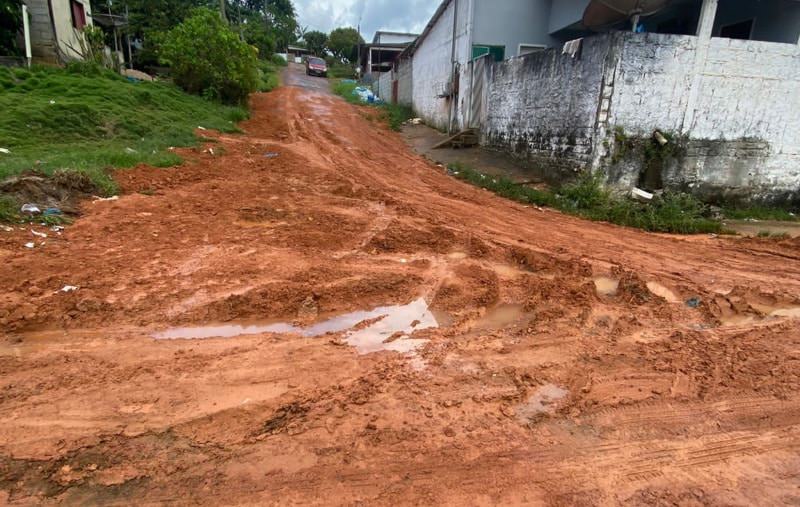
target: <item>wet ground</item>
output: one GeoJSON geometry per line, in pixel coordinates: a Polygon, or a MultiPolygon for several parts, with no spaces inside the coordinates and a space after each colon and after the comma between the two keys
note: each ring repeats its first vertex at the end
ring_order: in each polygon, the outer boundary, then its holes
{"type": "Polygon", "coordinates": [[[459,148],[444,147],[434,149],[434,147],[451,136],[424,125],[405,124],[402,130],[402,136],[415,152],[436,163],[445,166],[455,163],[462,164],[488,174],[507,177],[516,182],[526,182],[532,184],[543,184],[543,180],[536,176],[536,172],[526,167],[519,161],[506,154],[489,150],[481,147],[459,148]]]}
{"type": "Polygon", "coordinates": [[[597,505],[788,505],[800,503],[800,243],[794,239],[654,235],[522,206],[454,180],[442,169],[410,151],[400,136],[364,117],[370,115],[315,87],[323,81],[293,72],[291,86],[253,97],[253,113],[241,135],[218,135],[213,154],[202,148],[183,151],[187,163],[170,169],[140,167],[115,173],[124,194],[118,200],[83,203],[81,218],[59,234],[37,224],[0,233],[0,503],[140,504],[597,505]]]}

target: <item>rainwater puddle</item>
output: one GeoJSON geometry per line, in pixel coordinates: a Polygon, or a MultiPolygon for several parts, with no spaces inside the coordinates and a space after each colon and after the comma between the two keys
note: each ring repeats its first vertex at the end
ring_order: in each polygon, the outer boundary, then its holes
{"type": "Polygon", "coordinates": [[[566,397],[568,391],[552,383],[548,383],[539,387],[535,393],[529,397],[528,401],[516,407],[516,412],[519,419],[524,422],[531,418],[543,413],[554,413],[556,403],[566,397]]]}
{"type": "MultiPolygon", "coordinates": [[[[765,305],[751,304],[752,307],[765,314],[766,318],[784,317],[785,318],[800,318],[800,307],[773,307],[765,305]]],[[[739,326],[756,323],[763,319],[751,314],[734,314],[721,317],[720,320],[722,326],[739,326]]]]}
{"type": "Polygon", "coordinates": [[[647,282],[646,286],[651,293],[662,298],[666,300],[670,303],[677,303],[681,302],[679,298],[672,291],[666,287],[656,282],[647,282]]]}
{"type": "Polygon", "coordinates": [[[429,309],[424,299],[420,298],[406,305],[383,306],[367,311],[358,311],[333,317],[307,327],[296,326],[289,323],[275,323],[260,325],[247,325],[233,324],[214,326],[190,327],[175,328],[153,334],[154,339],[196,339],[225,338],[266,333],[291,333],[311,337],[350,330],[344,340],[361,354],[387,350],[403,353],[413,352],[428,340],[408,338],[414,331],[439,327],[437,319],[429,309]],[[359,328],[361,323],[367,323],[359,328]]]}
{"type": "Polygon", "coordinates": [[[619,285],[619,281],[611,278],[605,277],[598,277],[594,279],[594,282],[597,294],[601,296],[611,296],[616,294],[619,285]]]}
{"type": "Polygon", "coordinates": [[[481,329],[499,329],[519,321],[529,315],[524,309],[523,305],[515,304],[502,304],[488,310],[484,316],[478,319],[474,328],[481,329]]]}

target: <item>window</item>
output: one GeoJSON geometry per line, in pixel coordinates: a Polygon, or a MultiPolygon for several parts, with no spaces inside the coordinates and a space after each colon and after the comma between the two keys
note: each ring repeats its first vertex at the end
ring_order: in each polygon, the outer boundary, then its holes
{"type": "Polygon", "coordinates": [[[754,19],[748,20],[733,24],[728,25],[721,27],[720,33],[720,37],[724,38],[750,40],[754,23],[754,19]]]}
{"type": "Polygon", "coordinates": [[[77,0],[70,0],[72,19],[72,24],[74,28],[79,29],[83,29],[86,25],[86,20],[85,9],[83,3],[77,0]]]}
{"type": "Polygon", "coordinates": [[[494,61],[500,61],[504,60],[505,56],[505,46],[478,45],[474,45],[472,49],[472,58],[473,60],[485,55],[489,54],[493,57],[494,61]]]}
{"type": "Polygon", "coordinates": [[[518,50],[518,56],[522,56],[528,54],[543,51],[548,48],[547,46],[535,44],[520,44],[518,50]]]}

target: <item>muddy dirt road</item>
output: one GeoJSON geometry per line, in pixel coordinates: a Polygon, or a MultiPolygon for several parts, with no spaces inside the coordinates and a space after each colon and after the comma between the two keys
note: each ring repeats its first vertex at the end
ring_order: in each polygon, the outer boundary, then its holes
{"type": "Polygon", "coordinates": [[[39,226],[46,239],[22,230],[0,233],[0,490],[0,502],[89,504],[124,503],[443,505],[798,505],[800,492],[800,241],[664,236],[590,222],[510,202],[460,182],[410,152],[398,135],[365,117],[366,113],[314,87],[290,86],[253,98],[253,118],[243,124],[244,135],[217,136],[203,148],[184,151],[187,163],[169,170],[143,167],[116,173],[124,194],[118,201],[85,202],[82,217],[60,235],[39,226]]]}

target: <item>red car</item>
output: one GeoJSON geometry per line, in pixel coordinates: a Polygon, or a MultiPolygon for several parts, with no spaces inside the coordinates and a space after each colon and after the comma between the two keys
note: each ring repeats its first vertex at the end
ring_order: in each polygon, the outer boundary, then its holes
{"type": "Polygon", "coordinates": [[[306,59],[306,74],[310,76],[311,75],[316,75],[322,77],[327,77],[327,66],[326,62],[322,59],[317,57],[310,57],[306,59]]]}

